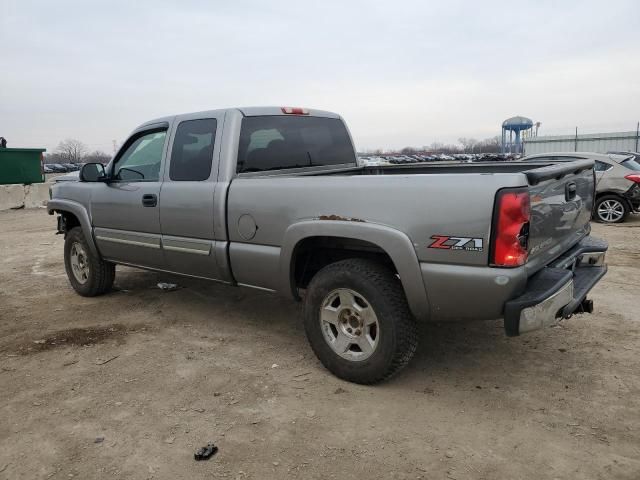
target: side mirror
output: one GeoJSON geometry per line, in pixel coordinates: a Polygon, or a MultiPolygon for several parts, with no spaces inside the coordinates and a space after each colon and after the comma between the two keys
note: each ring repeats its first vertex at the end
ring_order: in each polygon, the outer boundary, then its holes
{"type": "Polygon", "coordinates": [[[105,181],[107,177],[106,176],[105,167],[100,163],[87,163],[80,168],[79,176],[80,180],[86,182],[98,182],[105,181]]]}

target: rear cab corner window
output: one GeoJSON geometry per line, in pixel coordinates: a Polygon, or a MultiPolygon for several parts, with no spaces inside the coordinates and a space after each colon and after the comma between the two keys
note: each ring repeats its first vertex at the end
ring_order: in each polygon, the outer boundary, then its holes
{"type": "Polygon", "coordinates": [[[182,121],[177,128],[171,152],[169,178],[173,181],[203,181],[208,179],[211,173],[214,147],[217,125],[217,119],[208,118],[182,121]]]}
{"type": "Polygon", "coordinates": [[[595,163],[594,170],[598,172],[604,172],[609,170],[614,167],[613,166],[605,162],[600,161],[596,160],[595,163]]]}
{"type": "Polygon", "coordinates": [[[133,136],[128,140],[127,145],[122,154],[116,159],[113,169],[113,176],[114,180],[127,181],[159,181],[160,169],[166,137],[166,128],[161,128],[140,133],[133,136]]]}
{"type": "Polygon", "coordinates": [[[347,164],[354,164],[356,160],[352,144],[344,123],[340,119],[320,117],[282,116],[243,117],[238,150],[237,173],[244,173],[307,167],[314,167],[347,164]]]}

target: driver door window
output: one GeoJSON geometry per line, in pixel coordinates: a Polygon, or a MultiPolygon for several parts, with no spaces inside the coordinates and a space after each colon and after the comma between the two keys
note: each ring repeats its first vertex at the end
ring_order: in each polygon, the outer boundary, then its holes
{"type": "Polygon", "coordinates": [[[160,166],[166,137],[166,131],[154,131],[142,135],[135,139],[116,162],[114,166],[114,179],[117,180],[139,182],[155,182],[159,181],[160,166]]]}

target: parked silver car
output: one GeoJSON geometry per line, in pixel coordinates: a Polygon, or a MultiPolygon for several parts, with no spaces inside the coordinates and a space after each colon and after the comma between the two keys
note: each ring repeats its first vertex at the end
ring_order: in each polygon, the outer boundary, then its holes
{"type": "Polygon", "coordinates": [[[606,154],[575,152],[564,152],[562,153],[545,153],[532,155],[524,157],[521,161],[551,161],[566,162],[587,159],[594,160],[596,177],[596,201],[593,215],[596,220],[605,223],[622,223],[630,213],[640,213],[640,163],[634,153],[610,153],[606,154]]]}

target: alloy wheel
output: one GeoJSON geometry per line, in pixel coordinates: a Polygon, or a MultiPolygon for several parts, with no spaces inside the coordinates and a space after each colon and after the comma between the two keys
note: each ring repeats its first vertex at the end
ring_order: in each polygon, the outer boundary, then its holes
{"type": "Polygon", "coordinates": [[[323,300],[320,313],[320,320],[322,332],[325,340],[332,350],[341,357],[351,361],[362,361],[370,357],[374,352],[379,342],[379,336],[380,332],[378,319],[369,301],[353,290],[345,288],[340,288],[330,292],[323,300]]]}
{"type": "Polygon", "coordinates": [[[598,207],[597,213],[600,220],[604,222],[611,223],[615,222],[621,219],[625,212],[624,205],[620,201],[613,199],[609,199],[600,203],[598,207]]]}
{"type": "Polygon", "coordinates": [[[88,280],[90,272],[88,258],[87,254],[82,244],[76,242],[71,246],[70,253],[70,262],[73,274],[76,280],[81,284],[85,284],[88,280]]]}

